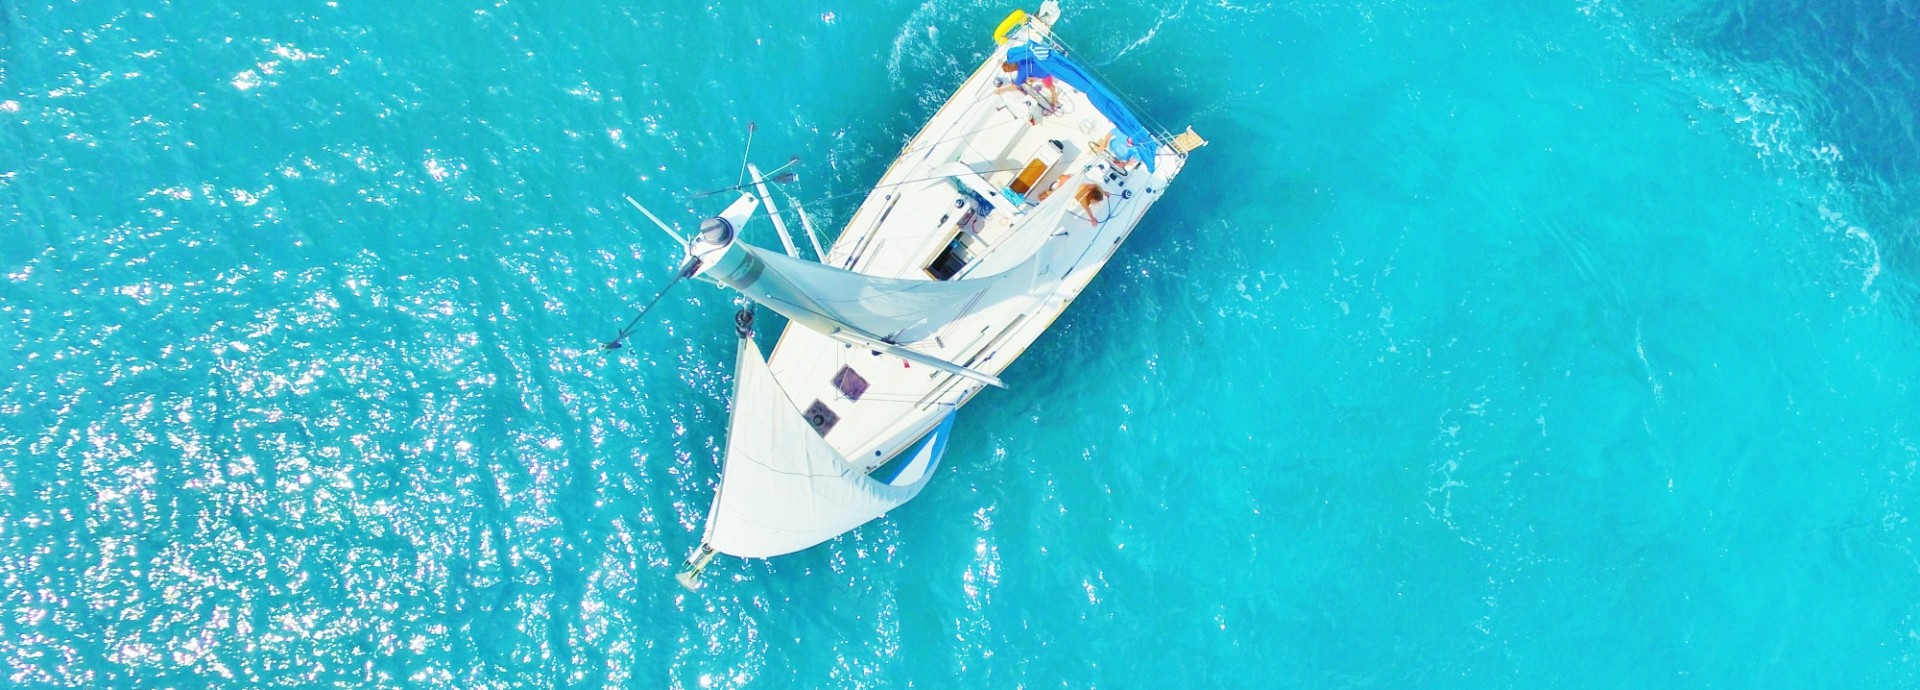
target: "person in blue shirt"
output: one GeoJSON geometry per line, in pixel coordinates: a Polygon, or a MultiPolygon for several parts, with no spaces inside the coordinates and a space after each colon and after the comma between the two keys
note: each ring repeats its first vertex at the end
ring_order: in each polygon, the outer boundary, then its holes
{"type": "Polygon", "coordinates": [[[1039,87],[1045,86],[1049,103],[1058,104],[1058,98],[1055,80],[1051,75],[1039,74],[1028,62],[1003,62],[1002,69],[1008,80],[1007,84],[998,88],[995,92],[1006,92],[1032,85],[1036,94],[1039,87]]]}
{"type": "Polygon", "coordinates": [[[1103,153],[1111,159],[1115,166],[1123,171],[1139,163],[1139,149],[1133,138],[1116,129],[1110,131],[1104,138],[1092,144],[1091,149],[1097,153],[1103,153]]]}

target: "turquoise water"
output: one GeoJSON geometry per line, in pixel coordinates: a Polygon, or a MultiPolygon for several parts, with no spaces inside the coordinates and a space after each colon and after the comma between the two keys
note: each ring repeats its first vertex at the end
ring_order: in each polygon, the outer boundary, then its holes
{"type": "Polygon", "coordinates": [[[1154,118],[1212,139],[1099,280],[994,391],[962,410],[942,476],[916,503],[841,540],[777,561],[720,560],[692,595],[669,577],[696,538],[717,474],[732,354],[731,297],[705,285],[676,288],[625,351],[595,350],[669,275],[675,251],[619,200],[627,192],[689,223],[686,194],[732,183],[748,121],[759,161],[803,160],[797,193],[825,220],[841,222],[905,140],[979,58],[1006,5],[978,1],[237,3],[26,0],[0,7],[0,675],[14,687],[1913,687],[1920,682],[1920,529],[1909,519],[1920,496],[1920,205],[1920,10],[1896,3],[1844,0],[1793,8],[1732,0],[1559,0],[1541,3],[1170,2],[1159,8],[1068,4],[1068,40],[1154,118]]]}

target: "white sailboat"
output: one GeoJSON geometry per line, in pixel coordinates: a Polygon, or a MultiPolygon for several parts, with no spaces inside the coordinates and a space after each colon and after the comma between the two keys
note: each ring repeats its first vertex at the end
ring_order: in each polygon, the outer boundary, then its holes
{"type": "Polygon", "coordinates": [[[1034,342],[1086,286],[1184,167],[1188,153],[1205,143],[1189,128],[1179,135],[1146,127],[1126,103],[1069,57],[1051,31],[1061,11],[1049,0],[1032,16],[1017,10],[996,30],[994,50],[901,153],[829,248],[820,246],[806,213],[792,205],[819,260],[803,259],[756,169],[749,189],[690,239],[684,273],[734,290],[789,320],[770,358],[753,341],[751,312],[741,312],[732,414],[722,475],[701,540],[678,577],[690,589],[716,553],[759,559],[800,551],[846,533],[915,498],[936,473],[959,408],[988,386],[1003,386],[998,375],[1034,342]],[[772,252],[740,241],[740,231],[763,204],[785,250],[772,252]]]}

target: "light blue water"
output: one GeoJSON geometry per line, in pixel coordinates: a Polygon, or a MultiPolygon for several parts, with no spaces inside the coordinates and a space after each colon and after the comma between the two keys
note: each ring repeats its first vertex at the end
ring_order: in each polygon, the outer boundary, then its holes
{"type": "MultiPolygon", "coordinates": [[[[669,578],[696,538],[717,474],[732,348],[730,297],[706,286],[681,287],[617,356],[594,349],[668,277],[675,253],[619,200],[627,192],[691,221],[678,197],[733,181],[747,121],[763,163],[801,156],[803,199],[860,191],[976,61],[1007,5],[984,2],[158,2],[26,0],[0,12],[0,684],[25,687],[1912,687],[1919,683],[1920,344],[1915,276],[1920,274],[1920,20],[1910,4],[1844,0],[1788,9],[1736,0],[1557,0],[1541,3],[1171,2],[1160,8],[1069,3],[1065,36],[1152,116],[1212,139],[1104,274],[996,391],[963,410],[940,480],[898,514],[815,550],[771,561],[720,560],[694,595],[669,578]]],[[[857,198],[815,204],[824,221],[844,221],[857,198]]]]}

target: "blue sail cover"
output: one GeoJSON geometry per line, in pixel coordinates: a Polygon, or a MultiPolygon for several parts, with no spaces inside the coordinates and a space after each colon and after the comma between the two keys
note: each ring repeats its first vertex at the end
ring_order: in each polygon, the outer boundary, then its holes
{"type": "Polygon", "coordinates": [[[1083,93],[1097,110],[1114,124],[1116,135],[1110,146],[1116,158],[1132,158],[1142,161],[1150,173],[1154,170],[1157,142],[1151,133],[1114,93],[1059,51],[1045,46],[1036,52],[1034,44],[1027,43],[1008,47],[1006,60],[1017,66],[1017,77],[1023,81],[1029,77],[1054,77],[1083,93]]]}

